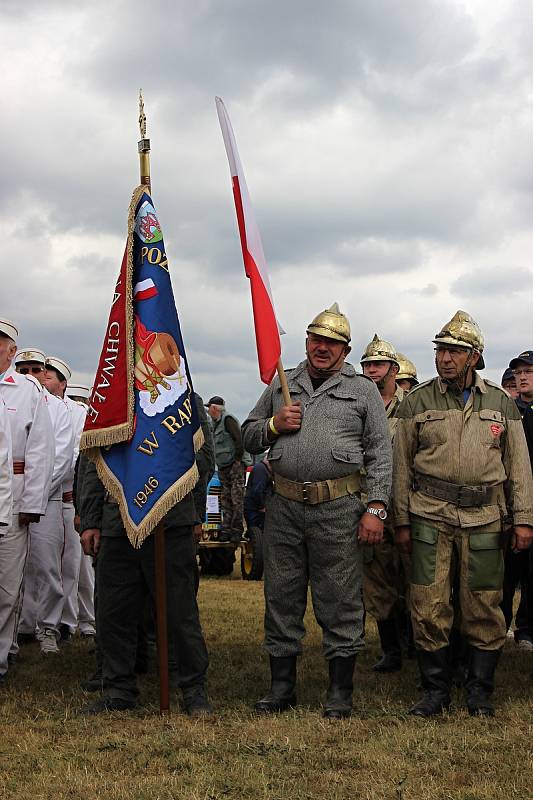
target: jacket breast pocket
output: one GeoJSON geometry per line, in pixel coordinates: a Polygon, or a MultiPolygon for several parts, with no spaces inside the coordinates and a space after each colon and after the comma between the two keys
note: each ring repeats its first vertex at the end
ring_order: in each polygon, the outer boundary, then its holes
{"type": "Polygon", "coordinates": [[[330,420],[333,427],[337,429],[340,433],[349,433],[362,434],[362,411],[360,400],[353,391],[339,390],[334,388],[327,393],[325,398],[324,412],[324,416],[330,420]]]}
{"type": "Polygon", "coordinates": [[[445,443],[447,439],[447,416],[445,411],[428,410],[415,416],[415,421],[418,426],[419,438],[419,442],[422,449],[430,449],[434,447],[445,443]]]}
{"type": "Polygon", "coordinates": [[[479,413],[480,437],[481,443],[489,447],[500,449],[506,432],[505,419],[499,411],[488,409],[481,409],[479,413]]]}
{"type": "Polygon", "coordinates": [[[337,447],[332,449],[332,455],[335,461],[342,462],[348,464],[352,464],[355,466],[361,466],[361,455],[356,451],[347,450],[337,447]]]}

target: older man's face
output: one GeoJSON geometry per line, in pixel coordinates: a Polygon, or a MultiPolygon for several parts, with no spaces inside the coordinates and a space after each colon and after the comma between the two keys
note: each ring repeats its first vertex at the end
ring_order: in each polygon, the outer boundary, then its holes
{"type": "Polygon", "coordinates": [[[38,361],[24,361],[17,363],[16,368],[17,372],[25,375],[30,374],[44,386],[45,366],[38,361]]]}
{"type": "Polygon", "coordinates": [[[16,351],[16,345],[12,339],[4,335],[0,335],[0,373],[5,372],[10,366],[16,351]]]}
{"type": "Polygon", "coordinates": [[[219,406],[215,405],[216,404],[212,404],[208,407],[207,411],[208,415],[215,421],[219,419],[222,413],[222,411],[219,406]]]}

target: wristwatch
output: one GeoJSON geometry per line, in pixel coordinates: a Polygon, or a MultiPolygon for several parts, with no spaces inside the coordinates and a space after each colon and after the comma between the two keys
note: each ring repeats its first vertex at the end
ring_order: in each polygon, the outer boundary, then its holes
{"type": "Polygon", "coordinates": [[[385,508],[376,508],[370,506],[366,508],[366,512],[378,517],[382,521],[386,520],[388,515],[385,508]]]}

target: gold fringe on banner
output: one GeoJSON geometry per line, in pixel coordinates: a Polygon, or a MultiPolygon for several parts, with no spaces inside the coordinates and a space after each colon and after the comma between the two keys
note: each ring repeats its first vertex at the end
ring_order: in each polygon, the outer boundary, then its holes
{"type": "MultiPolygon", "coordinates": [[[[80,450],[85,451],[89,449],[108,446],[126,441],[133,435],[134,419],[134,354],[133,331],[133,298],[132,294],[133,270],[133,258],[135,213],[138,202],[144,193],[150,195],[145,186],[138,186],[134,191],[130,203],[128,213],[128,223],[127,246],[125,299],[126,349],[127,390],[127,418],[125,422],[113,426],[109,426],[102,430],[92,430],[83,433],[80,442],[80,450]]],[[[87,452],[88,457],[92,458],[91,453],[87,452]]]]}
{"type": "MultiPolygon", "coordinates": [[[[91,431],[83,434],[80,448],[95,463],[100,480],[113,499],[117,502],[128,539],[135,548],[139,548],[167,513],[189,493],[193,490],[200,477],[196,463],[170,487],[156,503],[138,527],[128,514],[128,508],[122,485],[104,461],[100,448],[128,441],[133,436],[134,404],[134,371],[133,314],[133,254],[135,211],[141,197],[145,193],[152,199],[146,186],[138,186],[133,193],[128,212],[128,228],[126,282],[127,389],[128,405],[127,422],[99,431],[91,431]]],[[[203,431],[200,426],[193,436],[194,453],[197,453],[204,443],[203,431]]]]}
{"type": "MultiPolygon", "coordinates": [[[[189,493],[193,490],[199,479],[199,473],[196,463],[169,488],[149,512],[140,525],[137,527],[129,515],[127,505],[122,486],[114,474],[108,467],[101,455],[100,448],[96,448],[86,453],[95,463],[99,477],[105,488],[118,504],[122,519],[129,541],[135,548],[139,548],[167,513],[189,493]]],[[[193,439],[195,454],[203,445],[205,440],[201,426],[195,433],[193,439]]]]}

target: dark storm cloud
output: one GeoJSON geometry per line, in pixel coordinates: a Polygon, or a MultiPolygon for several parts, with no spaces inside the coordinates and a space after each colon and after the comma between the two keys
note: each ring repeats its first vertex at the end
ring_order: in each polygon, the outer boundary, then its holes
{"type": "Polygon", "coordinates": [[[150,25],[157,28],[157,36],[150,36],[141,4],[115,3],[115,13],[99,31],[101,39],[91,54],[91,78],[111,88],[129,88],[131,53],[148,47],[160,92],[174,92],[178,81],[188,97],[196,95],[207,86],[212,95],[215,80],[219,86],[231,86],[235,97],[253,90],[272,75],[286,74],[296,76],[295,85],[309,103],[323,102],[325,94],[332,100],[372,70],[383,72],[414,72],[430,63],[444,64],[461,59],[475,41],[475,31],[471,21],[452,3],[440,3],[435,0],[411,0],[407,10],[403,0],[387,0],[373,3],[338,0],[327,3],[311,3],[301,0],[286,3],[279,0],[261,5],[243,0],[224,2],[200,2],[193,4],[167,0],[150,6],[150,25]]]}

